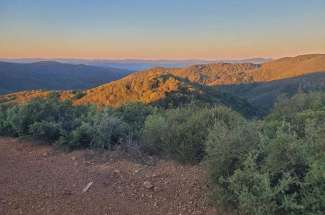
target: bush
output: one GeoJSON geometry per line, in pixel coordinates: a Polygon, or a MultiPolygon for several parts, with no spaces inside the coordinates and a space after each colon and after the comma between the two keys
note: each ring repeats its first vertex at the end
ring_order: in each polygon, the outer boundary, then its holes
{"type": "Polygon", "coordinates": [[[14,132],[14,134],[20,136],[31,135],[31,131],[30,127],[35,123],[46,122],[56,122],[54,123],[62,122],[62,126],[67,127],[67,124],[73,123],[74,119],[81,115],[82,113],[73,112],[78,108],[74,108],[71,103],[67,101],[61,102],[55,97],[50,97],[48,98],[38,98],[31,101],[25,104],[15,106],[7,110],[7,123],[10,125],[14,132]]]}
{"type": "Polygon", "coordinates": [[[124,122],[128,124],[129,132],[131,136],[132,140],[137,140],[141,137],[143,130],[144,124],[147,117],[149,115],[155,111],[156,110],[152,107],[147,105],[145,105],[142,103],[131,103],[120,107],[116,109],[113,113],[113,115],[120,119],[124,122]]]}
{"type": "Polygon", "coordinates": [[[40,122],[36,122],[31,125],[29,129],[29,133],[34,137],[38,139],[40,139],[51,142],[57,141],[59,139],[61,132],[61,126],[59,123],[53,122],[42,121],[40,122]]]}
{"type": "Polygon", "coordinates": [[[15,134],[15,132],[12,127],[8,120],[8,113],[10,109],[10,107],[6,105],[0,105],[0,135],[3,136],[14,136],[15,134]]]}
{"type": "Polygon", "coordinates": [[[168,156],[181,162],[192,162],[200,161],[203,155],[202,141],[204,129],[199,129],[205,122],[204,118],[208,119],[207,111],[196,111],[191,108],[183,108],[181,109],[176,109],[168,111],[166,114],[159,114],[155,116],[148,117],[145,126],[143,137],[143,141],[147,150],[168,156]]]}
{"type": "Polygon", "coordinates": [[[82,124],[70,133],[64,136],[61,136],[57,144],[64,147],[65,148],[72,149],[81,148],[85,148],[90,147],[91,143],[93,139],[94,133],[95,132],[93,128],[89,123],[83,122],[82,123],[82,124]]]}
{"type": "Polygon", "coordinates": [[[57,144],[66,147],[70,149],[81,148],[86,148],[88,147],[93,148],[112,149],[114,145],[120,144],[126,141],[128,134],[128,125],[115,116],[114,117],[111,109],[104,109],[106,110],[96,112],[95,114],[91,114],[91,117],[85,117],[81,120],[81,124],[66,135],[61,137],[57,144]]]}
{"type": "Polygon", "coordinates": [[[317,118],[319,120],[324,119],[325,113],[325,93],[316,92],[314,93],[308,93],[310,94],[301,93],[297,94],[290,98],[285,97],[281,97],[275,105],[274,110],[265,118],[268,123],[272,122],[275,123],[289,122],[292,130],[294,130],[299,137],[304,137],[305,125],[307,120],[315,119],[317,118]]]}
{"type": "Polygon", "coordinates": [[[138,139],[141,135],[145,119],[149,113],[151,113],[153,109],[140,104],[131,104],[114,110],[109,108],[102,110],[98,110],[93,106],[76,106],[72,105],[71,101],[60,101],[59,97],[55,93],[46,98],[38,98],[34,99],[29,102],[19,105],[15,105],[11,107],[7,106],[1,105],[0,122],[0,134],[12,136],[31,136],[35,138],[44,140],[70,149],[88,147],[110,149],[115,145],[128,142],[132,142],[132,139],[138,139]]]}
{"type": "Polygon", "coordinates": [[[248,123],[238,116],[238,120],[234,120],[230,123],[226,123],[223,121],[218,121],[209,132],[206,142],[206,150],[207,154],[205,161],[208,169],[210,184],[216,189],[215,194],[216,200],[222,203],[235,204],[237,200],[233,198],[229,190],[229,183],[228,178],[232,176],[237,169],[241,168],[246,158],[251,151],[256,149],[260,141],[257,126],[252,123],[248,123]]]}
{"type": "Polygon", "coordinates": [[[201,161],[204,156],[204,143],[210,128],[214,125],[216,121],[222,120],[226,123],[231,123],[234,119],[232,115],[240,116],[239,115],[224,107],[218,107],[209,109],[207,108],[201,108],[194,106],[190,106],[181,108],[169,110],[163,113],[157,113],[149,116],[146,121],[143,136],[143,142],[145,150],[152,153],[165,155],[184,163],[195,163],[201,161]]]}
{"type": "Polygon", "coordinates": [[[93,128],[95,132],[91,143],[91,146],[96,148],[111,149],[114,145],[119,144],[120,144],[126,141],[128,134],[128,125],[122,121],[118,118],[113,116],[109,113],[107,112],[102,112],[97,115],[94,121],[93,128]]]}
{"type": "Polygon", "coordinates": [[[148,116],[145,122],[144,129],[142,137],[142,147],[144,151],[150,154],[154,154],[158,155],[163,153],[164,147],[163,145],[167,138],[166,134],[168,134],[168,124],[166,118],[166,117],[161,114],[156,113],[148,116]]]}
{"type": "Polygon", "coordinates": [[[241,214],[251,214],[255,215],[270,214],[299,214],[322,214],[325,209],[324,199],[325,193],[325,177],[324,173],[325,167],[325,138],[324,97],[317,94],[305,95],[294,96],[291,100],[286,100],[285,104],[298,105],[290,110],[286,105],[282,106],[278,104],[273,112],[262,122],[251,123],[247,122],[238,124],[233,127],[218,123],[209,133],[206,150],[207,154],[206,159],[210,183],[214,191],[213,196],[219,204],[233,207],[241,214]]]}
{"type": "Polygon", "coordinates": [[[67,101],[60,101],[57,96],[51,95],[46,98],[38,98],[24,104],[7,107],[2,109],[0,116],[0,132],[2,135],[17,136],[30,136],[52,142],[54,142],[66,136],[81,125],[85,121],[89,120],[95,112],[94,108],[90,106],[73,106],[71,102],[67,101]]]}

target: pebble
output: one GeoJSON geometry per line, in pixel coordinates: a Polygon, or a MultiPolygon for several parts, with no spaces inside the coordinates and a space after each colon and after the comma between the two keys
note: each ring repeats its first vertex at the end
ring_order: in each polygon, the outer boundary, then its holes
{"type": "Polygon", "coordinates": [[[152,189],[154,187],[152,183],[148,181],[144,181],[143,186],[148,189],[152,189]]]}

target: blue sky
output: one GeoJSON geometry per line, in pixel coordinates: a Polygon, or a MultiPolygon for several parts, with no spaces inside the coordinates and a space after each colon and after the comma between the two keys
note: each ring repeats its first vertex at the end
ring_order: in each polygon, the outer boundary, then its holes
{"type": "Polygon", "coordinates": [[[307,53],[325,52],[325,0],[245,0],[100,0],[0,0],[0,53],[0,57],[65,57],[88,58],[219,58],[274,57],[307,53]]]}

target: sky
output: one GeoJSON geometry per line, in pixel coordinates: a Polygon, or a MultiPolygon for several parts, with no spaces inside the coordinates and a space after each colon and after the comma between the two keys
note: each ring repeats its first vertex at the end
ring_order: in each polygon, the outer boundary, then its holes
{"type": "Polygon", "coordinates": [[[158,0],[0,0],[0,58],[83,58],[116,59],[127,58],[150,59],[235,59],[255,57],[279,57],[313,53],[325,53],[325,0],[158,0]]]}

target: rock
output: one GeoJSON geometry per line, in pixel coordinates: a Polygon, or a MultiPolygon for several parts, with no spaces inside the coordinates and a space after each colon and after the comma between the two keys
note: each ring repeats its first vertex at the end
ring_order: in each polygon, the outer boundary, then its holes
{"type": "Polygon", "coordinates": [[[42,153],[42,155],[43,157],[47,157],[48,156],[48,152],[46,152],[42,153]]]}
{"type": "Polygon", "coordinates": [[[143,186],[148,189],[152,189],[154,187],[152,183],[148,181],[144,181],[143,186]]]}
{"type": "Polygon", "coordinates": [[[72,156],[71,159],[72,161],[76,161],[74,160],[78,159],[74,156],[72,156]]]}
{"type": "Polygon", "coordinates": [[[112,172],[115,174],[120,174],[120,170],[116,169],[112,172]]]}
{"type": "Polygon", "coordinates": [[[84,193],[88,191],[91,186],[92,186],[93,182],[89,182],[86,186],[82,191],[82,193],[84,193]]]}

